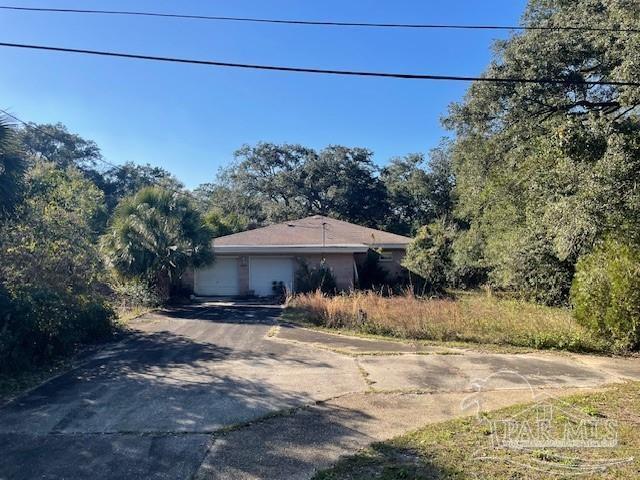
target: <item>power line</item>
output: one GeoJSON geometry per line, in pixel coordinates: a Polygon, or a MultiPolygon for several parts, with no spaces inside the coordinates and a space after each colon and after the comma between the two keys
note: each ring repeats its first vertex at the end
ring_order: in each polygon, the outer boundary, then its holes
{"type": "Polygon", "coordinates": [[[506,25],[480,25],[446,24],[393,23],[348,22],[334,21],[324,21],[243,17],[196,15],[167,13],[134,11],[92,10],[87,9],[55,8],[20,7],[15,6],[0,6],[0,9],[18,11],[61,13],[106,15],[152,17],[195,20],[241,22],[294,25],[315,26],[346,27],[379,28],[410,29],[439,29],[462,30],[505,30],[512,31],[516,30],[561,31],[580,31],[622,33],[640,33],[640,29],[628,28],[595,27],[581,26],[528,26],[506,25]]]}
{"type": "Polygon", "coordinates": [[[222,67],[288,72],[322,74],[345,76],[372,77],[421,80],[480,82],[530,84],[574,85],[591,86],[621,86],[640,87],[640,81],[636,82],[613,80],[584,80],[549,78],[497,77],[484,77],[399,73],[360,71],[310,68],[238,63],[156,56],[116,52],[58,47],[0,42],[0,47],[6,47],[26,49],[80,54],[141,60],[222,67]]]}
{"type": "MultiPolygon", "coordinates": [[[[65,141],[31,123],[25,121],[3,109],[0,109],[0,112],[10,118],[26,127],[39,132],[55,141],[65,144],[65,141]]],[[[171,188],[167,185],[162,184],[149,178],[149,182],[153,185],[170,191],[177,194],[185,195],[195,201],[199,201],[191,192],[184,190],[179,190],[171,188]]],[[[108,161],[101,157],[95,159],[119,171],[127,173],[125,169],[121,166],[108,161]]]]}

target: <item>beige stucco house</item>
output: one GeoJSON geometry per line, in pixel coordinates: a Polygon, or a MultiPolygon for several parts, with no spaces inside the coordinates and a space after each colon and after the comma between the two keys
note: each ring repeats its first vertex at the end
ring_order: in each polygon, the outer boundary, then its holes
{"type": "Polygon", "coordinates": [[[211,266],[195,270],[186,280],[192,283],[194,294],[200,296],[269,296],[273,294],[273,282],[282,282],[289,291],[296,291],[295,273],[302,259],[312,267],[318,266],[323,259],[334,275],[338,288],[348,290],[353,288],[358,277],[358,269],[370,248],[380,252],[380,265],[388,271],[391,277],[400,274],[402,270],[400,263],[410,238],[322,216],[317,215],[298,220],[281,223],[217,238],[213,243],[215,261],[211,266]]]}

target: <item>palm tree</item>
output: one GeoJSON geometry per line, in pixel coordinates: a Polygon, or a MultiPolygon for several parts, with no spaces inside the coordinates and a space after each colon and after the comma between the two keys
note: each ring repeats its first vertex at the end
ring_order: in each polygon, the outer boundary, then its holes
{"type": "Polygon", "coordinates": [[[12,213],[21,196],[22,184],[25,167],[25,163],[24,159],[20,154],[15,137],[14,127],[4,118],[0,116],[0,219],[12,213]]]}
{"type": "Polygon", "coordinates": [[[102,239],[102,247],[108,263],[124,278],[143,278],[154,284],[163,298],[168,298],[171,285],[176,283],[186,268],[190,266],[199,266],[211,262],[213,258],[211,246],[212,232],[204,224],[198,212],[183,195],[158,187],[147,187],[132,196],[124,198],[116,207],[107,232],[102,239]]]}

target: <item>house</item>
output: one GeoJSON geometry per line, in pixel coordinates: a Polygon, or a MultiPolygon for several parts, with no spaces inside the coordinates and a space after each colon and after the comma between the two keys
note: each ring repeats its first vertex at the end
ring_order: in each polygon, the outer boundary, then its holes
{"type": "Polygon", "coordinates": [[[216,238],[213,243],[215,261],[211,266],[195,270],[187,281],[192,283],[194,293],[199,296],[243,296],[247,295],[268,296],[273,295],[273,282],[282,282],[288,290],[295,291],[295,273],[300,261],[306,261],[309,266],[316,268],[324,258],[325,263],[332,271],[339,289],[348,290],[353,288],[358,274],[358,268],[371,248],[380,253],[380,265],[387,270],[391,277],[399,275],[402,271],[401,262],[410,238],[322,216],[316,215],[298,220],[286,222],[216,238]]]}

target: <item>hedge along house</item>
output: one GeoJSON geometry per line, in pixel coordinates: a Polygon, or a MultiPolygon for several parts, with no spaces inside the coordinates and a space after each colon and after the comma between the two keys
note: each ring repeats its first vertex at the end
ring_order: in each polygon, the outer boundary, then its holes
{"type": "Polygon", "coordinates": [[[297,269],[303,260],[311,267],[318,267],[323,259],[326,266],[332,271],[339,289],[346,291],[355,287],[358,276],[358,269],[371,248],[380,253],[379,263],[392,278],[401,274],[403,269],[400,265],[410,238],[322,216],[316,215],[302,219],[281,223],[217,238],[213,243],[215,262],[210,266],[194,270],[192,278],[183,279],[188,283],[193,282],[193,290],[196,296],[270,296],[274,294],[274,282],[283,284],[289,291],[296,291],[295,278],[297,269]]]}

